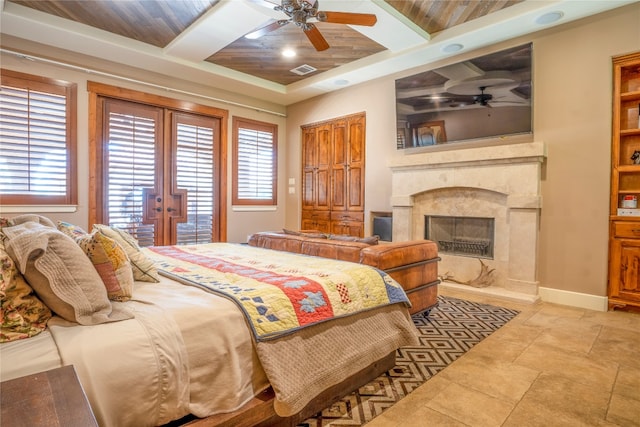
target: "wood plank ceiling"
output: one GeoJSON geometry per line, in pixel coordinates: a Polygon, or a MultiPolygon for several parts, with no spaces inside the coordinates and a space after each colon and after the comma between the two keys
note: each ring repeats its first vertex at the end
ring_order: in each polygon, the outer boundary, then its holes
{"type": "MultiPolygon", "coordinates": [[[[250,40],[242,36],[206,58],[208,62],[266,80],[286,85],[305,79],[310,75],[298,75],[290,70],[303,65],[309,65],[318,70],[315,74],[333,69],[384,51],[386,48],[347,25],[318,22],[317,26],[331,47],[327,51],[317,52],[310,43],[300,28],[294,25],[286,25],[258,39],[250,40]],[[281,51],[284,46],[294,46],[298,53],[295,58],[283,58],[281,51]]],[[[7,1],[161,48],[165,48],[211,9],[218,7],[222,0],[191,0],[185,1],[163,0],[91,0],[5,0],[7,1]]],[[[430,35],[517,4],[524,0],[385,0],[388,4],[430,35]]],[[[256,28],[247,28],[247,34],[256,28]]],[[[321,0],[318,9],[323,10],[321,0]]],[[[279,0],[268,0],[277,4],[279,0]]],[[[254,2],[261,0],[248,0],[254,2]]]]}

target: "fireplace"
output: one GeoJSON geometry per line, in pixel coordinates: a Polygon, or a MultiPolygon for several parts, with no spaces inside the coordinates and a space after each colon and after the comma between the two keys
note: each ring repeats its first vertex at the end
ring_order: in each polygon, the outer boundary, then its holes
{"type": "Polygon", "coordinates": [[[425,239],[433,241],[437,243],[440,254],[449,254],[461,256],[469,256],[482,258],[493,259],[494,227],[494,219],[490,218],[425,215],[425,239]]]}
{"type": "Polygon", "coordinates": [[[524,142],[515,144],[451,149],[425,150],[395,157],[391,160],[392,180],[393,240],[397,241],[428,238],[437,242],[440,248],[439,273],[463,281],[476,278],[482,263],[494,270],[494,281],[490,286],[506,292],[538,297],[537,266],[538,227],[540,218],[542,169],[545,157],[544,144],[537,142],[524,142]],[[435,235],[429,224],[439,218],[447,218],[447,225],[439,225],[435,235]],[[481,235],[476,228],[483,228],[481,235]],[[455,229],[451,233],[451,222],[455,229]]]}

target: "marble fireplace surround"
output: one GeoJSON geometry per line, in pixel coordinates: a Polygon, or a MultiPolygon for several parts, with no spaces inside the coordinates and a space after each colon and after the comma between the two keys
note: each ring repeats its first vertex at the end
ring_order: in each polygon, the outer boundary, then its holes
{"type": "MultiPolygon", "coordinates": [[[[546,156],[544,144],[541,141],[412,153],[392,159],[389,164],[392,174],[393,240],[424,239],[425,215],[434,215],[495,218],[494,259],[481,259],[485,264],[494,269],[492,286],[484,288],[477,288],[445,282],[441,285],[463,288],[469,291],[534,301],[538,299],[537,260],[538,233],[541,204],[541,187],[542,167],[546,156]]],[[[438,268],[441,275],[446,273],[460,281],[470,281],[480,273],[481,264],[476,256],[458,256],[440,253],[441,259],[438,268]]]]}

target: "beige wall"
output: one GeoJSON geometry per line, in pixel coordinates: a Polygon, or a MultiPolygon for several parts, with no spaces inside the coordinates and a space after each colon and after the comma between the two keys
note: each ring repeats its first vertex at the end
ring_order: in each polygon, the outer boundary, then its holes
{"type": "MultiPolygon", "coordinates": [[[[228,154],[228,182],[231,183],[231,120],[234,115],[278,124],[279,163],[284,164],[287,151],[285,117],[258,111],[254,108],[249,108],[189,95],[195,93],[214,98],[230,99],[235,104],[249,105],[284,114],[284,107],[265,104],[259,101],[217,91],[212,91],[194,83],[162,79],[147,72],[141,73],[123,66],[113,68],[110,72],[119,75],[126,75],[130,79],[153,83],[182,91],[181,93],[77,70],[64,66],[19,58],[9,54],[1,54],[2,68],[78,83],[78,180],[79,204],[75,212],[55,213],[45,211],[41,213],[55,220],[65,220],[88,229],[88,184],[90,172],[88,168],[88,102],[87,81],[93,81],[173,98],[186,100],[227,110],[229,119],[227,124],[228,132],[227,148],[228,154]]],[[[231,205],[231,191],[229,187],[227,202],[227,240],[231,242],[245,242],[248,235],[257,231],[282,228],[286,198],[285,168],[279,168],[278,205],[276,209],[236,210],[231,205]]],[[[3,36],[2,45],[6,48],[29,52],[50,59],[52,54],[50,48],[38,53],[38,47],[31,44],[24,45],[18,40],[11,40],[3,36]]],[[[89,62],[83,57],[82,67],[104,70],[105,65],[89,62]]],[[[64,62],[78,64],[76,59],[67,58],[64,62]]],[[[2,213],[3,216],[12,216],[18,213],[2,213]]]]}
{"type": "MultiPolygon", "coordinates": [[[[395,125],[394,82],[396,78],[435,68],[522,43],[533,42],[534,58],[534,140],[545,142],[548,152],[542,184],[543,204],[540,227],[538,278],[542,287],[600,296],[606,296],[611,116],[611,57],[640,49],[640,4],[636,4],[550,30],[459,56],[424,67],[417,68],[372,82],[319,97],[289,107],[287,121],[288,145],[287,168],[289,177],[300,177],[300,125],[361,111],[367,113],[366,200],[366,222],[370,211],[390,210],[391,174],[387,166],[389,157],[411,154],[395,150],[395,125]]],[[[286,225],[295,228],[299,223],[299,181],[297,196],[288,198],[286,225]]]]}

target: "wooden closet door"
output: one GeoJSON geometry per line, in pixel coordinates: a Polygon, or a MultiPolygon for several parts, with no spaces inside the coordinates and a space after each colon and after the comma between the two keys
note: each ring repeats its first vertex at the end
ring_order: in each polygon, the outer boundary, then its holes
{"type": "Polygon", "coordinates": [[[330,200],[329,195],[330,185],[331,125],[323,125],[318,127],[308,128],[303,130],[303,198],[302,205],[303,209],[328,211],[330,208],[330,200]]]}
{"type": "Polygon", "coordinates": [[[346,148],[347,163],[346,174],[346,186],[348,193],[348,197],[346,200],[346,210],[364,212],[365,165],[365,117],[361,115],[356,117],[349,118],[347,126],[348,140],[348,144],[346,148]]]}
{"type": "Polygon", "coordinates": [[[348,196],[347,176],[348,172],[348,157],[349,145],[347,127],[347,120],[339,120],[333,123],[332,129],[333,147],[331,169],[331,212],[347,210],[348,196]]]}

